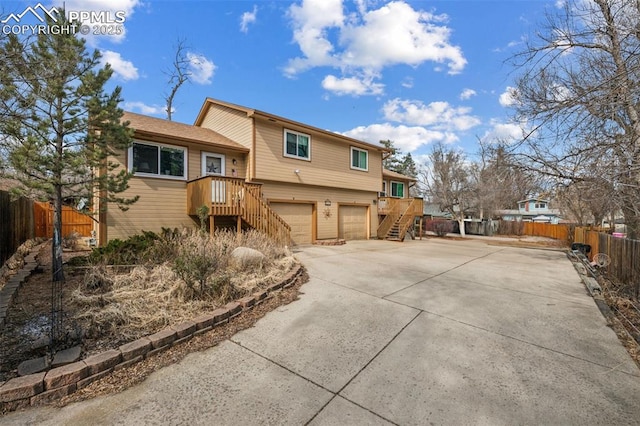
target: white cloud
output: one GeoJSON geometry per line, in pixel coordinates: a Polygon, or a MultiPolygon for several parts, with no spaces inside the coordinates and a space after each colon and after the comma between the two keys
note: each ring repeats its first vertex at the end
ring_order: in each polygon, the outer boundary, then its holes
{"type": "Polygon", "coordinates": [[[509,143],[520,140],[526,135],[526,123],[506,123],[495,120],[491,122],[491,128],[482,136],[482,140],[490,143],[493,142],[504,142],[509,143]]]}
{"type": "Polygon", "coordinates": [[[475,90],[467,88],[465,88],[458,97],[462,100],[467,100],[471,98],[472,97],[477,95],[477,93],[475,90]]]}
{"type": "Polygon", "coordinates": [[[513,87],[508,86],[505,91],[499,97],[499,102],[501,106],[506,107],[512,106],[516,104],[517,100],[517,89],[513,87]]]}
{"type": "Polygon", "coordinates": [[[403,100],[396,98],[385,103],[383,107],[383,112],[386,120],[421,126],[429,126],[435,130],[456,131],[465,131],[482,123],[477,117],[471,115],[471,108],[467,107],[453,107],[449,103],[441,101],[428,103],[428,105],[416,100],[403,100]]]}
{"type": "MultiPolygon", "coordinates": [[[[124,102],[122,106],[124,110],[135,112],[139,112],[146,115],[166,115],[166,106],[154,105],[148,105],[142,102],[134,101],[132,102],[124,102]]],[[[172,112],[176,112],[174,108],[172,112]]]]}
{"type": "Polygon", "coordinates": [[[211,84],[211,78],[213,77],[216,67],[214,63],[203,55],[189,52],[186,55],[189,62],[189,66],[190,79],[194,82],[200,84],[211,84]]]}
{"type": "Polygon", "coordinates": [[[337,95],[352,95],[356,96],[365,95],[375,95],[382,94],[384,90],[384,85],[379,83],[374,83],[371,77],[367,77],[361,78],[355,77],[339,78],[332,75],[327,75],[322,82],[322,87],[326,90],[330,91],[337,95]]]}
{"type": "Polygon", "coordinates": [[[101,60],[102,64],[109,63],[114,72],[114,75],[126,81],[139,79],[138,71],[131,61],[124,60],[121,56],[120,53],[108,50],[101,51],[102,56],[101,60]]]}
{"type": "MultiPolygon", "coordinates": [[[[116,23],[113,28],[123,30],[116,33],[95,35],[91,33],[83,36],[89,45],[94,47],[98,46],[101,41],[108,41],[118,43],[125,39],[126,33],[126,27],[128,22],[132,17],[136,7],[143,5],[142,0],[53,0],[53,5],[63,7],[68,11],[76,11],[81,12],[85,11],[92,12],[102,12],[110,14],[111,19],[115,19],[115,12],[124,12],[125,20],[123,23],[116,23]]],[[[83,20],[82,24],[85,24],[92,28],[92,24],[101,24],[98,22],[93,22],[90,20],[83,20]]]]}
{"type": "Polygon", "coordinates": [[[457,136],[450,132],[431,130],[418,126],[393,125],[388,123],[359,126],[342,134],[357,139],[377,144],[381,140],[390,140],[394,141],[394,146],[404,152],[412,152],[423,146],[436,142],[452,143],[458,140],[457,136]]]}
{"type": "Polygon", "coordinates": [[[257,7],[255,4],[251,12],[245,12],[241,15],[240,22],[240,28],[241,32],[246,33],[248,32],[248,28],[249,24],[252,24],[256,22],[257,14],[257,7]]]}
{"type": "Polygon", "coordinates": [[[414,84],[414,81],[412,77],[407,77],[405,78],[404,78],[401,84],[403,87],[408,88],[413,88],[414,84]]]}
{"type": "Polygon", "coordinates": [[[345,15],[343,0],[303,0],[301,4],[290,5],[288,16],[291,20],[293,29],[293,39],[300,49],[303,55],[289,60],[283,72],[290,77],[315,67],[330,67],[339,68],[347,79],[351,74],[360,75],[378,75],[386,67],[400,64],[418,66],[426,62],[433,62],[448,67],[449,74],[456,74],[462,71],[467,62],[458,46],[452,45],[449,41],[451,30],[444,24],[448,18],[444,15],[438,15],[414,9],[403,1],[393,1],[377,9],[367,11],[367,1],[361,0],[356,1],[357,11],[345,15]]]}

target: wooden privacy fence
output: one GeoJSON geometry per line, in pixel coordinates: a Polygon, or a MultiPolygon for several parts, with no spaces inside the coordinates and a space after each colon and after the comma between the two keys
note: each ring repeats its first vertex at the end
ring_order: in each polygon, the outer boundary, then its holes
{"type": "Polygon", "coordinates": [[[637,300],[640,296],[640,241],[617,237],[602,232],[591,230],[588,228],[576,227],[574,235],[574,242],[591,245],[590,260],[596,253],[603,253],[609,256],[611,262],[606,268],[608,273],[627,286],[632,290],[633,295],[637,300]]]}
{"type": "Polygon", "coordinates": [[[9,258],[23,242],[34,237],[34,212],[33,201],[22,197],[14,200],[9,193],[4,191],[0,191],[0,266],[9,258]]]}
{"type": "Polygon", "coordinates": [[[523,222],[523,234],[531,236],[539,236],[551,238],[564,241],[568,243],[571,237],[571,226],[566,224],[553,224],[545,223],[523,222]]]}
{"type": "MultiPolygon", "coordinates": [[[[64,238],[75,232],[84,237],[90,237],[93,227],[93,218],[82,213],[69,206],[62,206],[62,237],[64,238]]],[[[35,229],[35,237],[53,238],[53,204],[45,202],[34,202],[35,229]]]]}

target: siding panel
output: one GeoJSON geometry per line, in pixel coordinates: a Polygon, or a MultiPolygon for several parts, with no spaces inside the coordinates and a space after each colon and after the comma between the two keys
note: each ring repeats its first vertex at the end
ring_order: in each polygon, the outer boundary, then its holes
{"type": "Polygon", "coordinates": [[[272,122],[256,120],[256,179],[278,181],[308,185],[318,185],[368,191],[380,191],[382,179],[382,163],[381,152],[369,149],[369,171],[351,170],[350,165],[350,145],[344,142],[319,133],[311,133],[311,161],[300,160],[283,156],[283,144],[284,126],[272,122]],[[294,170],[300,170],[297,175],[294,170]]]}

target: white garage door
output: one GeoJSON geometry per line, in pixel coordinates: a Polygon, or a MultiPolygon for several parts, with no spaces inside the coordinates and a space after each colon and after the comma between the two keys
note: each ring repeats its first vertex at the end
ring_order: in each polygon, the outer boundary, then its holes
{"type": "Polygon", "coordinates": [[[339,206],[339,238],[342,238],[346,240],[359,240],[367,238],[367,207],[363,206],[339,206]]]}
{"type": "Polygon", "coordinates": [[[291,227],[291,238],[295,244],[310,244],[312,241],[312,204],[282,203],[271,203],[270,205],[272,209],[286,221],[291,227]]]}

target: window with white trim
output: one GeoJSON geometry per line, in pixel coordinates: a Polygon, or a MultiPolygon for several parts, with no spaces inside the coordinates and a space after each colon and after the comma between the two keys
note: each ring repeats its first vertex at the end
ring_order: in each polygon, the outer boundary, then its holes
{"type": "Polygon", "coordinates": [[[128,169],[137,176],[157,177],[173,179],[181,179],[186,180],[187,176],[187,160],[188,152],[186,147],[175,146],[150,142],[136,142],[129,148],[128,165],[128,169]]]}
{"type": "Polygon", "coordinates": [[[391,196],[394,197],[400,198],[404,198],[404,183],[400,182],[391,181],[391,196]]]}
{"type": "Polygon", "coordinates": [[[310,160],[311,139],[310,135],[305,134],[285,129],[284,132],[284,156],[299,159],[310,160]]]}
{"type": "Polygon", "coordinates": [[[357,147],[351,147],[351,168],[357,170],[368,171],[368,151],[356,148],[357,147]]]}
{"type": "Polygon", "coordinates": [[[538,209],[545,209],[547,207],[546,203],[542,202],[537,202],[539,203],[535,203],[535,208],[538,209]]]}

